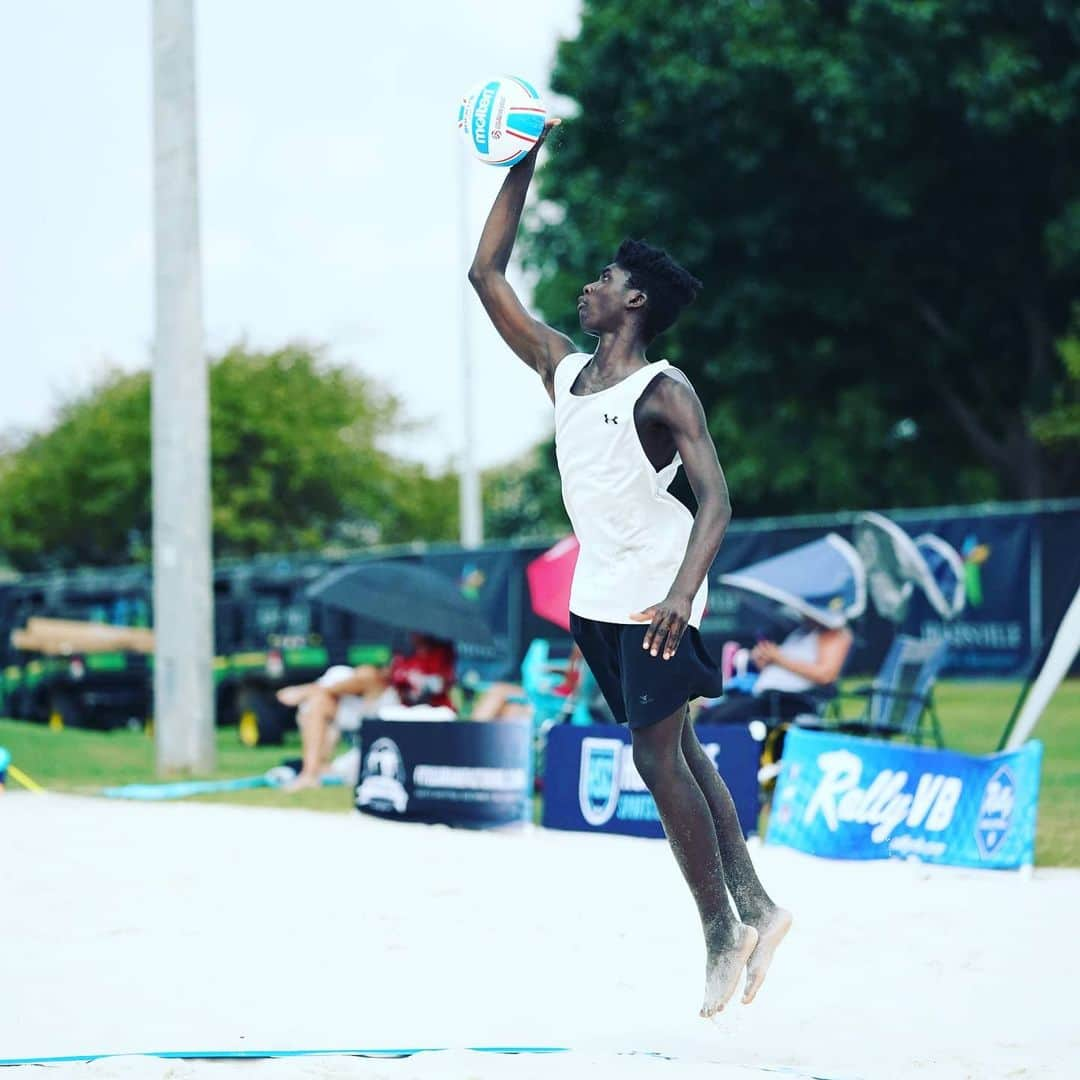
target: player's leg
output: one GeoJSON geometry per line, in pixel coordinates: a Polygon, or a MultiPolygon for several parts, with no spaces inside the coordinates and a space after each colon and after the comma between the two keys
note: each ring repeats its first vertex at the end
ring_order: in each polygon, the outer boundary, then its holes
{"type": "Polygon", "coordinates": [[[701,1015],[710,1016],[721,1010],[733,992],[743,969],[757,941],[757,931],[739,922],[730,906],[713,818],[707,801],[684,756],[680,743],[685,705],[677,711],[655,723],[631,729],[635,765],[654,798],[672,850],[697,905],[705,937],[707,953],[706,990],[701,1015]]]}
{"type": "Polygon", "coordinates": [[[725,880],[742,921],[758,930],[759,941],[747,965],[747,979],[743,999],[746,1004],[752,1001],[763,980],[776,947],[787,933],[792,921],[790,912],[777,906],[766,893],[750,857],[730,792],[701,745],[687,709],[682,726],[681,746],[685,759],[709,806],[716,834],[725,880]]]}
{"type": "Polygon", "coordinates": [[[749,855],[734,803],[729,791],[700,742],[693,724],[686,709],[681,732],[681,745],[684,757],[708,804],[716,832],[727,885],[742,920],[754,925],[775,906],[762,886],[749,855]]]}

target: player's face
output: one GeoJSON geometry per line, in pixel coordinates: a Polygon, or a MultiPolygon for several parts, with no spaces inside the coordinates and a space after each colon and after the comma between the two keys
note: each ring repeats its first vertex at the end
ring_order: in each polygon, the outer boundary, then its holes
{"type": "Polygon", "coordinates": [[[628,273],[620,267],[613,263],[604,267],[596,281],[586,285],[578,299],[578,311],[580,324],[583,330],[596,335],[617,328],[621,323],[627,310],[629,298],[637,291],[630,286],[628,273]]]}

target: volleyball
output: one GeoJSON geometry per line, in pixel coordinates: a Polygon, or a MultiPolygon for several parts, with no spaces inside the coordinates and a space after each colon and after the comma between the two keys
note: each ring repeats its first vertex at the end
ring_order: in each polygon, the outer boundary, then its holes
{"type": "Polygon", "coordinates": [[[498,76],[481,83],[465,96],[459,107],[458,126],[475,156],[487,164],[505,167],[512,166],[526,156],[542,134],[547,112],[538,92],[526,80],[513,76],[498,76]]]}

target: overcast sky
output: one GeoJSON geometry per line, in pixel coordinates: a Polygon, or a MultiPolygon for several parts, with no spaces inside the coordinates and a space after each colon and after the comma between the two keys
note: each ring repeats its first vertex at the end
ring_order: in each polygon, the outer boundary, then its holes
{"type": "MultiPolygon", "coordinates": [[[[433,465],[441,465],[462,445],[460,359],[462,285],[469,256],[459,236],[457,106],[464,90],[492,72],[522,74],[545,92],[558,38],[576,34],[579,0],[491,6],[478,0],[204,0],[196,3],[204,306],[207,346],[213,352],[240,340],[262,348],[297,340],[326,344],[330,356],[374,377],[401,396],[421,429],[402,450],[433,465]]],[[[44,426],[60,398],[84,387],[109,363],[128,369],[148,366],[152,329],[151,0],[0,0],[0,97],[5,145],[0,180],[0,327],[4,361],[0,388],[0,432],[44,426]]],[[[551,408],[537,378],[501,344],[472,296],[468,297],[476,379],[477,455],[482,466],[509,459],[551,431],[551,408]]],[[[504,173],[471,160],[466,171],[471,246],[504,173]]]]}

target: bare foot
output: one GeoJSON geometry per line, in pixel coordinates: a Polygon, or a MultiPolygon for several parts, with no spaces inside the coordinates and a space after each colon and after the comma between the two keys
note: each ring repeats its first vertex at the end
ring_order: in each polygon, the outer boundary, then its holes
{"type": "Polygon", "coordinates": [[[287,793],[294,793],[304,790],[317,788],[321,786],[321,779],[317,776],[311,776],[301,772],[297,777],[288,784],[284,785],[283,790],[287,793]]]}
{"type": "Polygon", "coordinates": [[[783,908],[776,908],[758,928],[758,941],[747,963],[747,974],[742,1003],[747,1004],[752,1002],[762,984],[776,949],[786,935],[792,924],[792,914],[783,908]]]}
{"type": "Polygon", "coordinates": [[[758,941],[758,933],[752,926],[737,924],[734,945],[720,951],[710,951],[707,958],[705,998],[699,1016],[709,1018],[721,1012],[735,990],[740,976],[758,941]]]}

